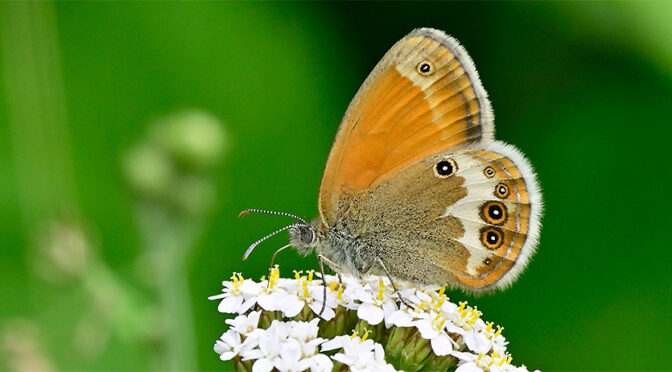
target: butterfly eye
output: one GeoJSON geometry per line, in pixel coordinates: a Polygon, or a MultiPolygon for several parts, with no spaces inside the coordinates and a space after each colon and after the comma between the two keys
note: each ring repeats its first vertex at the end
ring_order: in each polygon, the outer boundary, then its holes
{"type": "Polygon", "coordinates": [[[454,160],[450,159],[446,159],[441,161],[436,164],[435,171],[436,176],[440,178],[445,178],[453,174],[457,171],[457,165],[454,160]]]}
{"type": "Polygon", "coordinates": [[[485,222],[496,225],[499,225],[505,222],[507,218],[507,212],[506,207],[503,203],[496,201],[491,201],[484,204],[481,208],[481,217],[485,222]]]}
{"type": "Polygon", "coordinates": [[[481,230],[481,240],[483,244],[486,248],[491,250],[495,250],[500,247],[503,243],[503,235],[502,231],[497,228],[493,227],[487,227],[481,230]]]}
{"type": "Polygon", "coordinates": [[[434,67],[432,63],[426,60],[419,63],[416,68],[417,72],[422,75],[427,76],[431,75],[434,71],[434,67]]]}
{"type": "Polygon", "coordinates": [[[301,239],[303,243],[308,244],[312,244],[314,241],[314,234],[313,230],[309,228],[306,228],[301,230],[301,239]]]}
{"type": "Polygon", "coordinates": [[[503,199],[507,198],[509,195],[509,190],[508,186],[502,183],[499,183],[495,188],[495,193],[494,193],[498,198],[503,199]]]}
{"type": "Polygon", "coordinates": [[[483,173],[487,178],[491,178],[495,176],[496,172],[495,171],[492,167],[489,166],[485,168],[483,173]]]}

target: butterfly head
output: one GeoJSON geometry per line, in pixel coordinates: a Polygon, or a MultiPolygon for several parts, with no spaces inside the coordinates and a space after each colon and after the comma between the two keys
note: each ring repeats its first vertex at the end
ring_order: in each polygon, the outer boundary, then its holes
{"type": "Polygon", "coordinates": [[[317,228],[310,224],[298,224],[289,228],[290,243],[297,251],[299,253],[305,256],[312,252],[313,249],[317,246],[319,234],[317,228]]]}

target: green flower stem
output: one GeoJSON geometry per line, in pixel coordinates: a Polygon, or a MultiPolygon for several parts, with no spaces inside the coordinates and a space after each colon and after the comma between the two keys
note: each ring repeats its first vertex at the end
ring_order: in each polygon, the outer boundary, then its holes
{"type": "Polygon", "coordinates": [[[366,320],[360,319],[357,323],[354,330],[356,334],[362,337],[368,332],[367,338],[371,339],[378,343],[382,343],[387,337],[387,331],[384,325],[384,321],[374,326],[369,324],[366,320]]]}
{"type": "Polygon", "coordinates": [[[335,309],[335,316],[330,322],[321,322],[319,326],[320,327],[319,336],[330,339],[340,335],[349,333],[355,325],[357,321],[356,313],[340,306],[335,309]]]}
{"type": "Polygon", "coordinates": [[[235,371],[242,372],[251,372],[252,370],[252,364],[253,364],[251,360],[245,361],[243,361],[241,357],[239,356],[238,356],[233,359],[233,362],[235,371]]]}
{"type": "MultiPolygon", "coordinates": [[[[278,311],[263,311],[263,309],[260,315],[259,323],[259,327],[264,329],[268,328],[271,324],[273,320],[283,320],[283,317],[282,312],[278,311]]],[[[259,307],[258,310],[261,310],[259,307]]]]}
{"type": "Polygon", "coordinates": [[[423,370],[430,371],[449,371],[455,370],[458,362],[458,359],[452,356],[440,356],[430,355],[424,365],[423,370]]]}
{"type": "Polygon", "coordinates": [[[407,340],[401,352],[402,357],[399,367],[406,371],[417,371],[421,369],[424,364],[423,362],[431,352],[431,348],[430,341],[421,337],[420,333],[415,329],[411,336],[407,340]]]}
{"type": "Polygon", "coordinates": [[[148,253],[151,254],[153,267],[147,269],[153,272],[155,281],[154,288],[156,290],[161,317],[161,329],[164,333],[160,339],[165,343],[152,356],[154,369],[161,370],[197,370],[196,355],[196,344],[193,332],[191,302],[189,292],[186,258],[197,230],[198,223],[190,219],[182,219],[167,212],[162,208],[154,205],[140,203],[138,210],[140,223],[148,253]]]}
{"type": "Polygon", "coordinates": [[[414,329],[410,327],[393,327],[389,335],[387,342],[382,344],[385,345],[385,354],[389,360],[399,360],[406,341],[411,335],[414,331],[414,329]]]}

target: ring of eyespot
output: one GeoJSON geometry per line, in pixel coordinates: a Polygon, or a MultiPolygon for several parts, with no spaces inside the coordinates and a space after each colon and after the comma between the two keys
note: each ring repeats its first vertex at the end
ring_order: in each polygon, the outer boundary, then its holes
{"type": "Polygon", "coordinates": [[[443,159],[436,164],[434,168],[434,172],[437,177],[442,178],[446,178],[456,173],[458,169],[457,163],[452,159],[443,159]]]}
{"type": "Polygon", "coordinates": [[[505,205],[498,201],[490,201],[483,204],[481,208],[481,218],[486,222],[493,225],[500,225],[506,222],[508,215],[507,209],[505,205]]]}
{"type": "Polygon", "coordinates": [[[495,176],[496,173],[494,169],[490,166],[489,166],[485,168],[483,172],[484,174],[487,178],[491,178],[495,176]]]}
{"type": "Polygon", "coordinates": [[[421,75],[426,76],[428,76],[434,73],[435,69],[434,70],[434,66],[430,61],[426,60],[421,61],[416,67],[417,72],[421,75]]]}
{"type": "Polygon", "coordinates": [[[504,239],[504,235],[500,228],[489,226],[481,229],[481,242],[487,249],[491,250],[495,250],[502,246],[504,239]]]}
{"type": "Polygon", "coordinates": [[[502,183],[499,183],[495,188],[494,195],[499,198],[501,199],[505,199],[509,196],[510,192],[509,188],[506,184],[502,183]]]}

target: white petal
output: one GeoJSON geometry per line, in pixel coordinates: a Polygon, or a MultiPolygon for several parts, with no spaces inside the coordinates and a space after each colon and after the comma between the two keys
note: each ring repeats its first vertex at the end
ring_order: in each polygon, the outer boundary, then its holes
{"type": "Polygon", "coordinates": [[[363,303],[357,311],[357,316],[361,319],[366,320],[369,324],[373,325],[377,325],[383,320],[384,316],[384,311],[380,308],[370,303],[363,303]]]}
{"type": "Polygon", "coordinates": [[[257,301],[257,297],[253,297],[244,301],[243,303],[238,310],[239,313],[245,313],[255,305],[256,305],[257,301]]]}
{"type": "Polygon", "coordinates": [[[322,303],[320,302],[315,301],[308,305],[314,313],[324,319],[328,321],[334,318],[335,316],[335,312],[330,307],[326,306],[325,307],[321,314],[319,313],[322,309],[322,303]]]}
{"type": "Polygon", "coordinates": [[[456,369],[455,372],[482,372],[484,371],[475,364],[476,363],[471,362],[463,364],[456,369]]]}
{"type": "Polygon", "coordinates": [[[303,308],[305,304],[304,302],[299,300],[294,296],[288,296],[285,298],[280,300],[282,304],[282,311],[284,316],[290,318],[296,316],[303,308]]]}
{"type": "Polygon", "coordinates": [[[348,338],[350,336],[344,335],[342,336],[338,336],[332,339],[321,344],[321,351],[329,351],[338,349],[343,347],[343,342],[344,338],[348,338]]]}
{"type": "Polygon", "coordinates": [[[216,353],[221,354],[228,352],[231,350],[231,347],[223,342],[219,340],[218,339],[215,343],[213,348],[216,353]]]}
{"type": "Polygon", "coordinates": [[[397,310],[398,310],[398,308],[395,301],[391,300],[387,301],[382,304],[382,308],[385,314],[388,315],[392,313],[397,310]]]}
{"type": "Polygon", "coordinates": [[[341,363],[350,366],[352,363],[353,365],[353,359],[350,357],[342,353],[338,353],[334,355],[331,358],[341,363]]]}
{"type": "Polygon", "coordinates": [[[404,310],[397,310],[389,315],[386,319],[387,323],[394,325],[398,327],[410,327],[412,324],[414,319],[409,313],[404,310]]]}
{"type": "Polygon", "coordinates": [[[437,356],[444,356],[449,354],[452,349],[452,344],[449,336],[445,334],[440,334],[430,340],[432,349],[437,356]]]}
{"type": "Polygon", "coordinates": [[[493,363],[490,367],[490,372],[500,372],[505,371],[505,367],[504,366],[500,367],[497,363],[493,363]]]}
{"type": "Polygon", "coordinates": [[[330,371],[333,369],[333,363],[329,357],[323,354],[317,354],[310,358],[313,364],[311,367],[311,372],[315,372],[330,371]]]}
{"type": "Polygon", "coordinates": [[[463,352],[452,350],[449,354],[456,357],[457,358],[464,361],[470,362],[476,359],[477,355],[467,352],[463,352]]]}
{"type": "Polygon", "coordinates": [[[310,360],[308,359],[302,359],[292,366],[291,370],[296,371],[305,371],[311,368],[312,364],[310,360]]]}
{"type": "Polygon", "coordinates": [[[384,349],[383,348],[381,344],[375,343],[374,348],[374,358],[379,361],[384,361],[385,357],[384,349]]]}
{"type": "Polygon", "coordinates": [[[230,347],[234,347],[240,345],[241,341],[240,334],[234,330],[230,329],[220,337],[221,340],[230,347]]]}
{"type": "Polygon", "coordinates": [[[302,355],[301,350],[302,349],[300,344],[297,340],[291,339],[287,339],[282,345],[280,353],[282,359],[289,363],[296,363],[300,360],[302,355]]]}
{"type": "Polygon", "coordinates": [[[265,283],[263,287],[262,287],[262,283],[257,283],[252,280],[248,279],[247,279],[243,281],[243,282],[238,288],[240,291],[247,295],[257,296],[258,295],[262,292],[262,288],[267,288],[265,283]]]}
{"type": "Polygon", "coordinates": [[[422,338],[427,339],[431,339],[437,336],[439,333],[432,325],[430,319],[424,319],[413,322],[420,333],[422,338]]]}
{"type": "Polygon", "coordinates": [[[264,310],[271,311],[276,311],[281,310],[282,304],[280,300],[285,297],[280,294],[275,292],[270,294],[263,294],[257,297],[257,302],[264,310]]]}
{"type": "Polygon", "coordinates": [[[491,343],[483,333],[466,332],[463,336],[463,338],[468,348],[475,353],[481,353],[486,354],[491,348],[491,343]]]}
{"type": "Polygon", "coordinates": [[[224,313],[237,313],[244,299],[240,296],[230,296],[223,299],[218,306],[218,311],[224,313]]]}
{"type": "Polygon", "coordinates": [[[258,349],[253,349],[245,352],[241,352],[241,356],[243,361],[250,360],[254,360],[259,359],[263,357],[263,353],[258,349]]]}
{"type": "Polygon", "coordinates": [[[273,369],[274,365],[272,361],[268,359],[260,359],[255,362],[252,367],[252,372],[269,372],[273,369]]]}
{"type": "Polygon", "coordinates": [[[468,332],[466,331],[462,328],[457,326],[451,322],[446,322],[444,326],[449,333],[456,333],[462,335],[463,335],[468,332]]]}
{"type": "Polygon", "coordinates": [[[215,300],[223,298],[229,295],[226,293],[221,293],[221,294],[210,296],[209,295],[208,300],[215,300]]]}
{"type": "Polygon", "coordinates": [[[225,352],[221,354],[220,355],[220,360],[225,361],[227,361],[232,359],[238,354],[230,350],[230,352],[225,352]]]}

